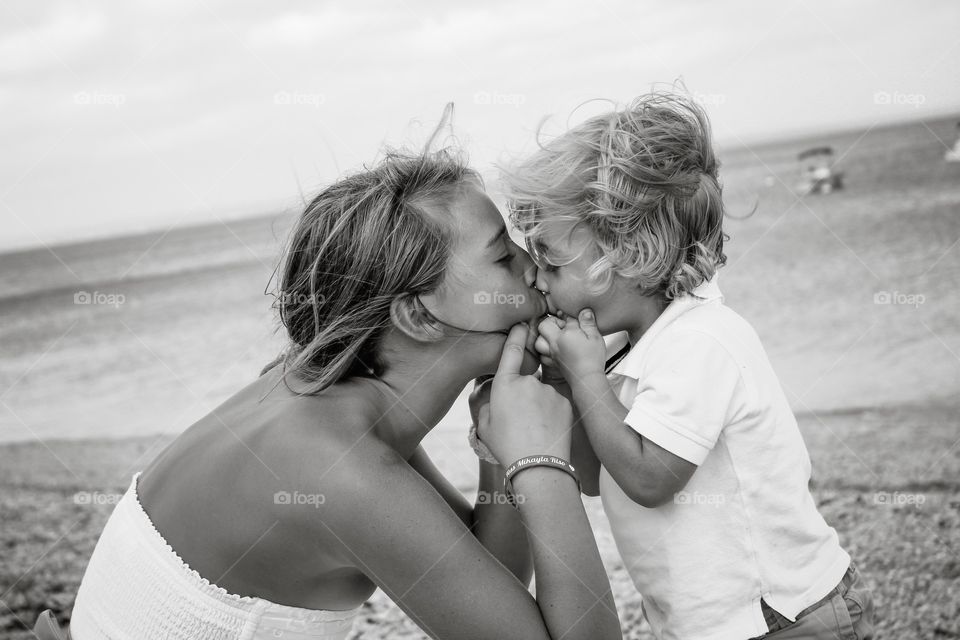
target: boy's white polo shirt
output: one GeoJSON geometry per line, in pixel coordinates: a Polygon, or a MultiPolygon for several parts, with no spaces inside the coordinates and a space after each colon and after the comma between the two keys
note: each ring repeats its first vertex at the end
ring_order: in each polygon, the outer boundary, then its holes
{"type": "MultiPolygon", "coordinates": [[[[624,422],[645,438],[698,466],[691,479],[671,503],[655,508],[644,508],[631,500],[603,468],[600,473],[600,493],[619,552],[643,600],[644,613],[657,637],[666,639],[743,640],[768,632],[760,606],[761,598],[788,619],[822,598],[842,579],[851,557],[840,547],[836,532],[822,520],[808,488],[811,470],[809,457],[792,411],[756,333],[744,319],[724,305],[716,277],[673,301],[608,375],[628,413],[624,422]]],[[[606,339],[611,353],[627,342],[626,332],[606,339]]]]}

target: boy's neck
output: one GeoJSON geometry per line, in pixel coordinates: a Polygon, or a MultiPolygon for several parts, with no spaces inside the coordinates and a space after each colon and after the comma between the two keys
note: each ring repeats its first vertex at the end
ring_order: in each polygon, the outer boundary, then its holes
{"type": "Polygon", "coordinates": [[[670,303],[664,298],[644,296],[637,296],[631,310],[631,317],[633,321],[630,327],[627,328],[631,347],[635,346],[640,339],[659,317],[670,303]]]}

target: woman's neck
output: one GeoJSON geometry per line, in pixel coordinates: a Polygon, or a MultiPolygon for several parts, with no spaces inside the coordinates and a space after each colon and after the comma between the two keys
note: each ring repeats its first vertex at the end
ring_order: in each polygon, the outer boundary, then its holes
{"type": "Polygon", "coordinates": [[[382,397],[381,416],[374,428],[375,432],[405,456],[412,454],[420,442],[449,410],[465,387],[475,378],[487,371],[481,364],[469,364],[477,361],[477,353],[471,348],[473,340],[453,338],[436,343],[414,343],[403,337],[392,336],[385,340],[383,355],[388,364],[384,373],[379,377],[370,381],[382,397]]]}

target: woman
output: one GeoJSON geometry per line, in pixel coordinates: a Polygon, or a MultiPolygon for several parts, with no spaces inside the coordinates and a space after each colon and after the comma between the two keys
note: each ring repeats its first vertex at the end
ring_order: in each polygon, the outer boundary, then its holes
{"type": "MultiPolygon", "coordinates": [[[[278,309],[290,343],[280,362],[188,429],[134,479],[104,529],[80,586],[70,625],[74,640],[105,638],[345,638],[360,607],[378,586],[433,638],[621,638],[619,624],[606,575],[573,478],[558,469],[535,465],[512,478],[520,510],[496,501],[471,507],[433,465],[420,444],[470,380],[498,371],[495,379],[472,398],[480,436],[500,462],[509,463],[525,456],[549,454],[569,460],[572,413],[568,401],[530,375],[538,367],[526,322],[546,313],[544,298],[534,287],[535,269],[528,255],[511,241],[499,212],[483,191],[478,176],[451,153],[441,152],[410,156],[391,154],[373,168],[338,181],[311,201],[293,230],[279,283],[278,309]],[[536,599],[527,591],[532,561],[537,577],[536,599]]],[[[503,467],[481,462],[480,492],[502,491],[503,467]]]]}

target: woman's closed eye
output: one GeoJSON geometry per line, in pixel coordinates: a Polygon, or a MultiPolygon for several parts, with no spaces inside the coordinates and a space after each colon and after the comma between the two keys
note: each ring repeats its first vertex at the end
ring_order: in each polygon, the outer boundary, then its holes
{"type": "Polygon", "coordinates": [[[498,264],[503,264],[509,267],[513,262],[517,253],[517,247],[511,240],[505,239],[504,247],[507,253],[502,257],[495,261],[498,264]]]}

